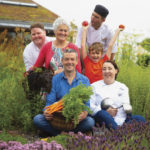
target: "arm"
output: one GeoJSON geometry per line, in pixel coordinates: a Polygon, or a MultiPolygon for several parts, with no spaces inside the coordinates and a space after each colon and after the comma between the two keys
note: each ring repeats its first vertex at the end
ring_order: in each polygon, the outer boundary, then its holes
{"type": "Polygon", "coordinates": [[[23,56],[23,58],[26,69],[27,72],[34,64],[30,55],[30,50],[28,46],[24,49],[23,56]]]}
{"type": "Polygon", "coordinates": [[[34,68],[38,68],[43,67],[43,65],[45,62],[46,50],[47,52],[48,48],[47,44],[45,45],[41,48],[41,49],[38,57],[33,67],[34,68]]]}
{"type": "Polygon", "coordinates": [[[96,87],[92,85],[93,91],[93,95],[91,95],[90,100],[90,110],[91,110],[93,115],[94,115],[99,111],[101,110],[101,104],[102,98],[98,93],[97,95],[96,88],[96,87]]]}
{"type": "Polygon", "coordinates": [[[127,103],[125,104],[130,104],[129,91],[127,86],[123,84],[121,88],[122,88],[122,96],[121,94],[120,98],[122,102],[122,104],[127,103]]]}
{"type": "Polygon", "coordinates": [[[78,30],[75,44],[78,48],[81,48],[81,38],[82,28],[78,28],[78,30]]]}
{"type": "Polygon", "coordinates": [[[55,76],[53,76],[52,81],[52,87],[50,93],[47,94],[46,99],[46,105],[44,106],[48,106],[56,102],[56,85],[57,83],[55,79],[55,76]]]}
{"type": "Polygon", "coordinates": [[[82,29],[81,44],[81,57],[83,61],[84,57],[85,59],[87,55],[86,44],[86,39],[88,26],[83,26],[82,29]]]}
{"type": "Polygon", "coordinates": [[[109,58],[111,58],[112,61],[113,59],[115,54],[113,52],[113,56],[112,54],[112,50],[116,40],[120,32],[120,31],[124,30],[122,28],[118,28],[115,33],[110,42],[107,49],[106,54],[109,58]]]}
{"type": "MultiPolygon", "coordinates": [[[[47,93],[46,99],[46,103],[45,107],[50,105],[54,103],[55,101],[56,103],[56,93],[55,86],[56,84],[54,78],[52,78],[52,88],[50,93],[48,95],[47,93]]],[[[43,113],[43,114],[47,120],[51,120],[53,117],[53,115],[48,113],[47,110],[46,112],[44,108],[43,113]]]]}

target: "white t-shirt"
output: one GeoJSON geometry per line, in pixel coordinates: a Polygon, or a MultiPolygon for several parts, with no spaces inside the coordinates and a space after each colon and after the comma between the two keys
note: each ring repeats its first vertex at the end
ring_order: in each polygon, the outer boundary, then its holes
{"type": "MultiPolygon", "coordinates": [[[[23,55],[24,62],[26,70],[27,71],[34,65],[39,55],[40,51],[40,49],[35,45],[33,41],[27,45],[24,50],[23,55]]],[[[51,38],[50,37],[46,37],[45,44],[50,41],[51,41],[51,38]]]]}
{"type": "Polygon", "coordinates": [[[124,84],[117,81],[109,85],[105,84],[103,80],[99,80],[101,81],[94,82],[92,85],[93,90],[94,94],[91,96],[90,101],[90,108],[92,111],[94,116],[98,111],[102,110],[101,109],[101,103],[103,99],[108,98],[112,99],[113,101],[113,107],[118,109],[118,111],[115,117],[114,118],[115,122],[119,125],[122,125],[127,117],[125,112],[123,108],[124,107],[119,108],[118,107],[122,106],[124,104],[130,104],[129,98],[128,87],[124,84]]]}
{"type": "MultiPolygon", "coordinates": [[[[96,30],[90,25],[87,31],[87,46],[89,49],[89,46],[93,44],[95,42],[99,42],[103,45],[104,51],[103,49],[104,53],[103,56],[106,53],[109,43],[112,38],[114,33],[112,31],[107,25],[103,23],[100,27],[96,30]]],[[[77,48],[81,48],[81,41],[82,29],[81,27],[78,31],[77,35],[76,44],[79,47],[77,48]]],[[[117,51],[117,45],[116,42],[113,48],[112,53],[116,53],[117,51]]]]}

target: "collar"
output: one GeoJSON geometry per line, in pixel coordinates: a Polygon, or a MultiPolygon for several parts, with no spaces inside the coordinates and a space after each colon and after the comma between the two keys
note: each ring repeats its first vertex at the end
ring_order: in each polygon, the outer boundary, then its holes
{"type": "MultiPolygon", "coordinates": [[[[77,70],[76,72],[76,76],[75,79],[78,80],[80,79],[80,72],[79,74],[77,70]]],[[[64,73],[64,71],[60,74],[61,78],[67,79],[64,73]]]]}
{"type": "Polygon", "coordinates": [[[95,32],[93,31],[103,30],[104,26],[103,22],[100,27],[97,29],[96,29],[90,24],[91,31],[92,31],[95,32]]]}
{"type": "Polygon", "coordinates": [[[103,79],[102,81],[101,79],[102,83],[102,86],[106,86],[113,85],[115,83],[117,82],[115,80],[114,82],[110,84],[106,84],[103,79]]]}

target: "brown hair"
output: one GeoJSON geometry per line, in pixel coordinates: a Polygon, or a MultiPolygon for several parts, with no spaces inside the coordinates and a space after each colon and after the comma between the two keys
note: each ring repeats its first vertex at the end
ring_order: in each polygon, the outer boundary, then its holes
{"type": "Polygon", "coordinates": [[[97,52],[101,52],[102,54],[103,50],[103,45],[101,43],[97,42],[93,43],[89,48],[89,52],[93,51],[94,50],[97,52]]]}
{"type": "Polygon", "coordinates": [[[34,28],[39,28],[43,30],[45,30],[44,27],[44,25],[40,23],[35,23],[30,26],[30,30],[32,30],[34,28]]]}
{"type": "Polygon", "coordinates": [[[117,72],[115,76],[115,80],[116,79],[119,72],[119,68],[115,62],[116,61],[108,60],[106,61],[102,64],[107,63],[111,63],[114,67],[116,71],[117,69],[117,72]]]}

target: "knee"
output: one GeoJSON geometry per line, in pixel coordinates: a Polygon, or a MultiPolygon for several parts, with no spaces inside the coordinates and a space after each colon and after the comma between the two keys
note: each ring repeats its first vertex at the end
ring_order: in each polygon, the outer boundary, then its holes
{"type": "Polygon", "coordinates": [[[133,118],[135,120],[139,122],[146,122],[145,118],[142,116],[138,115],[134,115],[133,118]]]}
{"type": "Polygon", "coordinates": [[[33,123],[36,125],[40,124],[44,117],[42,114],[40,114],[36,115],[33,119],[33,123]]]}
{"type": "Polygon", "coordinates": [[[86,119],[86,125],[90,128],[94,127],[95,123],[94,119],[93,118],[88,116],[86,119]]]}
{"type": "Polygon", "coordinates": [[[94,116],[98,119],[99,118],[103,118],[101,119],[106,118],[109,116],[109,113],[104,110],[100,110],[102,111],[98,111],[96,115],[94,116]]]}

